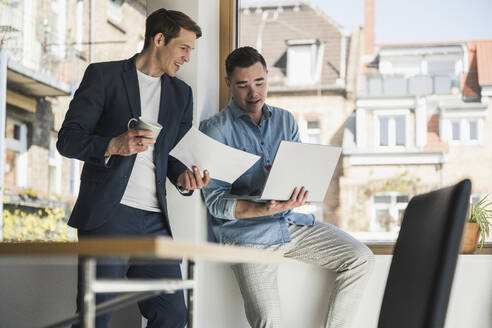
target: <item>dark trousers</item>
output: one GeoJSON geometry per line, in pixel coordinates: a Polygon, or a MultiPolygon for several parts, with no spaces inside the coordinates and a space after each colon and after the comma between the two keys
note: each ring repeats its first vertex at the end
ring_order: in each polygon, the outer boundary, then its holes
{"type": "MultiPolygon", "coordinates": [[[[79,239],[90,237],[159,236],[171,236],[165,225],[165,218],[162,213],[146,211],[119,204],[112,216],[105,224],[92,230],[78,230],[79,239]]],[[[178,261],[135,258],[126,259],[118,258],[102,258],[97,260],[97,269],[96,274],[97,278],[130,278],[181,279],[181,271],[178,261]]],[[[186,308],[182,291],[178,291],[172,294],[162,294],[138,303],[141,314],[148,319],[148,328],[181,328],[186,326],[186,308]]],[[[111,313],[96,317],[96,328],[102,328],[108,327],[111,313]]],[[[79,265],[77,305],[77,311],[80,312],[82,303],[81,286],[82,273],[79,265]]],[[[114,293],[97,293],[96,298],[96,303],[104,302],[115,297],[114,293]]]]}

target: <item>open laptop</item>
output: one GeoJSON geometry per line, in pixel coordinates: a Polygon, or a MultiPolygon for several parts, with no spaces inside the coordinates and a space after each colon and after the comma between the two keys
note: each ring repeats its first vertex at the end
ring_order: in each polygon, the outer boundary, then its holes
{"type": "Polygon", "coordinates": [[[256,201],[262,201],[275,200],[284,201],[290,198],[295,187],[299,188],[303,186],[309,191],[307,201],[314,202],[322,202],[327,191],[333,174],[341,153],[341,148],[332,146],[313,144],[306,144],[294,142],[281,141],[261,195],[257,196],[232,195],[230,194],[223,196],[223,199],[232,199],[256,201]]]}

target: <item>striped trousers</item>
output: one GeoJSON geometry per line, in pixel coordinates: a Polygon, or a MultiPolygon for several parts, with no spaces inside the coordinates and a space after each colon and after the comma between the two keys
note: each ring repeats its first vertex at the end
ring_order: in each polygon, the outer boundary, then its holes
{"type": "MultiPolygon", "coordinates": [[[[361,297],[373,266],[374,256],[366,246],[347,233],[332,225],[321,222],[315,222],[314,226],[299,226],[291,224],[287,227],[292,241],[286,244],[266,245],[233,243],[234,245],[280,252],[286,257],[295,259],[331,270],[336,274],[335,284],[330,297],[326,324],[326,328],[350,328],[351,319],[361,297]]],[[[244,302],[246,316],[252,328],[279,328],[283,327],[282,323],[277,278],[278,264],[235,264],[231,266],[239,285],[244,302]]]]}

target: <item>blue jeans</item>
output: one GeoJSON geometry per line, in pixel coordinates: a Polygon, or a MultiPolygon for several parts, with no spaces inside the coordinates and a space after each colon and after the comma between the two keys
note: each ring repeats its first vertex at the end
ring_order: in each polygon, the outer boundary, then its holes
{"type": "MultiPolygon", "coordinates": [[[[119,204],[109,220],[101,226],[91,230],[78,230],[79,240],[88,237],[125,237],[132,236],[136,237],[149,236],[170,236],[170,232],[167,230],[163,213],[147,211],[134,208],[119,204]]],[[[163,260],[135,258],[126,259],[108,258],[98,259],[96,274],[97,278],[104,278],[117,279],[126,277],[130,278],[181,279],[181,272],[178,260],[163,260]]],[[[172,294],[164,294],[142,301],[138,303],[141,314],[147,319],[149,328],[181,328],[186,326],[186,308],[182,291],[178,291],[172,294]]],[[[109,313],[96,317],[96,328],[107,328],[111,314],[109,313]]],[[[115,293],[101,293],[96,295],[96,303],[105,302],[115,297],[115,293]]],[[[80,292],[82,272],[79,265],[78,293],[77,298],[77,311],[80,311],[82,303],[82,296],[80,292]]]]}

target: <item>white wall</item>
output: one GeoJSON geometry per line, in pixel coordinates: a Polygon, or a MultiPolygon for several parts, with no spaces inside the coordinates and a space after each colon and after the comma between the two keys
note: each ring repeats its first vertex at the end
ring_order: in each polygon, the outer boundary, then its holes
{"type": "MultiPolygon", "coordinates": [[[[282,305],[283,327],[288,328],[321,328],[327,307],[327,303],[334,277],[333,275],[315,267],[293,261],[289,261],[281,265],[279,276],[279,286],[282,305]]],[[[492,327],[492,259],[492,255],[461,255],[458,260],[458,264],[452,288],[445,328],[477,327],[492,327]]],[[[242,303],[239,290],[231,274],[217,265],[210,265],[205,274],[213,278],[202,292],[207,294],[207,301],[201,304],[202,311],[207,313],[199,323],[199,328],[249,328],[242,309],[242,303]]],[[[361,301],[359,309],[350,314],[356,317],[351,328],[376,328],[387,276],[391,262],[391,255],[377,255],[374,271],[361,301]]]]}
{"type": "MultiPolygon", "coordinates": [[[[75,258],[55,259],[11,258],[1,257],[0,262],[0,327],[31,328],[39,327],[63,318],[73,313],[75,296],[76,278],[75,258]]],[[[473,328],[492,327],[492,255],[460,255],[451,294],[445,328],[456,328],[469,327],[473,328]]],[[[326,309],[333,277],[330,273],[308,265],[291,261],[281,264],[279,275],[280,294],[282,302],[282,312],[286,328],[320,328],[326,309]]],[[[202,266],[199,290],[197,328],[247,328],[239,290],[230,270],[225,265],[209,264],[202,266]]],[[[387,275],[392,257],[378,254],[374,271],[357,312],[351,313],[355,318],[352,328],[376,328],[387,275]]],[[[121,311],[113,316],[112,327],[125,328],[135,328],[139,321],[136,306],[129,310],[121,311]]]]}
{"type": "MultiPolygon", "coordinates": [[[[196,0],[149,0],[147,4],[147,13],[149,14],[159,8],[163,8],[182,11],[195,20],[202,29],[202,37],[196,41],[195,49],[192,54],[190,62],[184,65],[178,76],[192,87],[194,94],[194,126],[198,127],[201,116],[209,117],[218,111],[219,103],[218,95],[219,75],[219,0],[213,0],[202,1],[196,0]]],[[[167,188],[167,196],[170,220],[174,238],[178,240],[183,240],[199,242],[207,241],[207,227],[206,210],[198,191],[190,197],[182,197],[168,181],[167,188]]],[[[210,281],[210,277],[227,274],[223,272],[228,268],[214,266],[208,263],[198,262],[195,269],[198,282],[195,298],[198,304],[207,304],[208,293],[204,292],[210,281]]],[[[196,307],[194,311],[196,315],[196,322],[205,322],[207,314],[203,307],[196,307]]]]}
{"type": "MultiPolygon", "coordinates": [[[[460,255],[458,261],[451,292],[445,327],[451,328],[474,327],[472,328],[492,327],[492,278],[492,255],[460,255]]],[[[376,266],[356,317],[353,328],[360,327],[365,327],[369,328],[376,327],[387,277],[392,257],[388,255],[376,256],[376,266]]]]}
{"type": "MultiPolygon", "coordinates": [[[[202,30],[202,37],[196,41],[195,49],[192,53],[190,62],[184,65],[177,76],[192,86],[194,96],[194,126],[198,127],[201,115],[209,116],[218,111],[218,65],[219,23],[218,19],[219,11],[219,0],[213,0],[203,1],[193,0],[182,1],[178,0],[149,0],[147,4],[147,13],[149,14],[159,8],[164,8],[174,10],[179,10],[187,14],[199,24],[202,30]]],[[[206,210],[201,200],[200,193],[196,192],[190,197],[182,197],[168,181],[167,188],[167,194],[169,213],[174,238],[179,240],[198,241],[206,241],[207,230],[206,219],[206,210]]]]}

